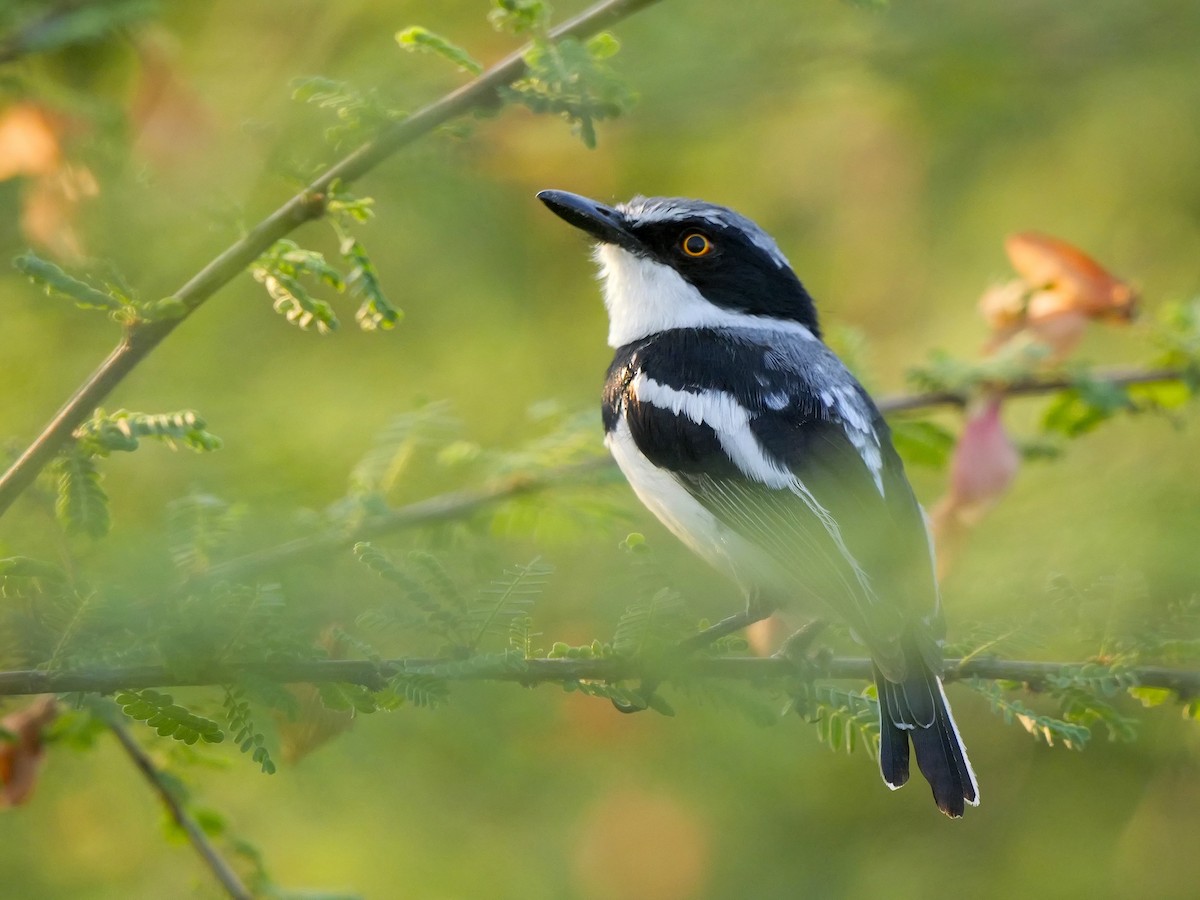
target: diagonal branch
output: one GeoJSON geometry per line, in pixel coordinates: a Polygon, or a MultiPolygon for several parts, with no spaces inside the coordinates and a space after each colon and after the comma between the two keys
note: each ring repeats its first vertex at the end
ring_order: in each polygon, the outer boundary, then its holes
{"type": "Polygon", "coordinates": [[[537,475],[512,477],[480,489],[451,492],[373,514],[352,528],[336,528],[299,538],[214,565],[194,578],[190,584],[246,579],[302,561],[325,556],[348,549],[358,542],[384,534],[436,523],[463,519],[503,501],[544,492],[554,488],[596,478],[612,478],[617,470],[607,457],[546,470],[537,475]]]}
{"type": "MultiPolygon", "coordinates": [[[[663,675],[662,662],[612,657],[599,659],[535,658],[490,667],[468,666],[458,659],[418,658],[383,660],[341,660],[325,659],[216,665],[177,673],[163,666],[67,671],[32,670],[0,672],[0,696],[74,692],[110,693],[126,689],[231,684],[247,678],[283,683],[352,683],[379,690],[397,673],[419,674],[448,681],[503,681],[530,684],[581,681],[614,682],[663,675]]],[[[868,658],[836,657],[820,663],[799,663],[783,657],[719,657],[686,659],[673,666],[673,677],[757,681],[815,676],[833,679],[866,680],[872,678],[872,664],[868,658]]],[[[972,678],[1019,681],[1037,688],[1052,677],[1085,664],[1081,662],[1053,662],[976,658],[946,660],[945,680],[972,678]]],[[[1200,694],[1200,671],[1156,666],[1139,666],[1122,669],[1142,686],[1169,689],[1188,699],[1200,694]]]]}
{"type": "Polygon", "coordinates": [[[159,797],[172,819],[183,832],[224,890],[227,895],[235,900],[253,900],[253,895],[209,840],[198,823],[188,812],[173,788],[151,758],[128,730],[118,716],[106,712],[102,717],[120,744],[122,748],[159,797]]]}
{"type": "MultiPolygon", "coordinates": [[[[516,51],[478,77],[383,131],[380,135],[336,163],[205,266],[173,295],[185,310],[179,319],[135,323],[108,357],[72,395],[31,444],[0,479],[0,516],[5,512],[65,444],[75,429],[113,389],[192,313],[280,239],[304,223],[324,215],[326,194],[334,183],[347,184],[361,177],[394,153],[453,118],[495,103],[498,89],[518,79],[526,69],[523,55],[531,48],[527,46],[516,51]]],[[[658,0],[603,0],[549,32],[551,40],[590,35],[650,5],[658,0]]]]}

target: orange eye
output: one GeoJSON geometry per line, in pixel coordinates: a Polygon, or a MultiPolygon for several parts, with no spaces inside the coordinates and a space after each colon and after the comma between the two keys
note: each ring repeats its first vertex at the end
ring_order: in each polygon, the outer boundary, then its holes
{"type": "Polygon", "coordinates": [[[705,256],[711,253],[714,248],[712,242],[705,235],[698,232],[691,232],[684,236],[680,243],[680,247],[687,256],[695,258],[705,256]]]}

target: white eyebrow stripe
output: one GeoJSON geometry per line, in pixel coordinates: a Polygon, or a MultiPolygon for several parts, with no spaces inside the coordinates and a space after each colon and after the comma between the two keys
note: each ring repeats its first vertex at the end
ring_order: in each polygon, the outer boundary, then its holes
{"type": "Polygon", "coordinates": [[[707,389],[695,392],[680,390],[658,382],[640,371],[631,382],[630,389],[638,401],[684,416],[695,423],[705,425],[713,430],[722,449],[742,473],[750,480],[776,490],[786,490],[800,498],[820,522],[848,564],[868,600],[873,603],[877,599],[865,572],[846,545],[836,520],[795,474],[776,461],[770,458],[750,427],[750,412],[731,395],[722,391],[707,389]]]}
{"type": "Polygon", "coordinates": [[[714,227],[735,230],[744,235],[757,247],[766,253],[779,268],[790,268],[790,264],[774,239],[754,222],[728,207],[681,198],[655,198],[635,197],[626,203],[617,205],[617,209],[625,215],[633,227],[647,224],[691,221],[698,220],[714,227]]]}

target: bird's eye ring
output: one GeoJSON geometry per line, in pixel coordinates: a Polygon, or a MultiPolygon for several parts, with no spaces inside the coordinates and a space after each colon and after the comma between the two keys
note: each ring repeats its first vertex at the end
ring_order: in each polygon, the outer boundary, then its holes
{"type": "Polygon", "coordinates": [[[709,238],[700,232],[688,232],[681,240],[679,247],[685,255],[695,258],[706,256],[713,252],[714,248],[709,238]]]}

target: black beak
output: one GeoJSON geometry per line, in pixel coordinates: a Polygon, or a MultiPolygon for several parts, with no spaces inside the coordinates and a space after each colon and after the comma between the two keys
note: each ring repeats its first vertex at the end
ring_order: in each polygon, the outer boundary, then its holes
{"type": "Polygon", "coordinates": [[[543,190],[536,195],[549,209],[570,224],[584,231],[602,243],[615,244],[631,251],[641,251],[641,243],[629,229],[625,216],[619,211],[582,196],[559,190],[543,190]]]}

